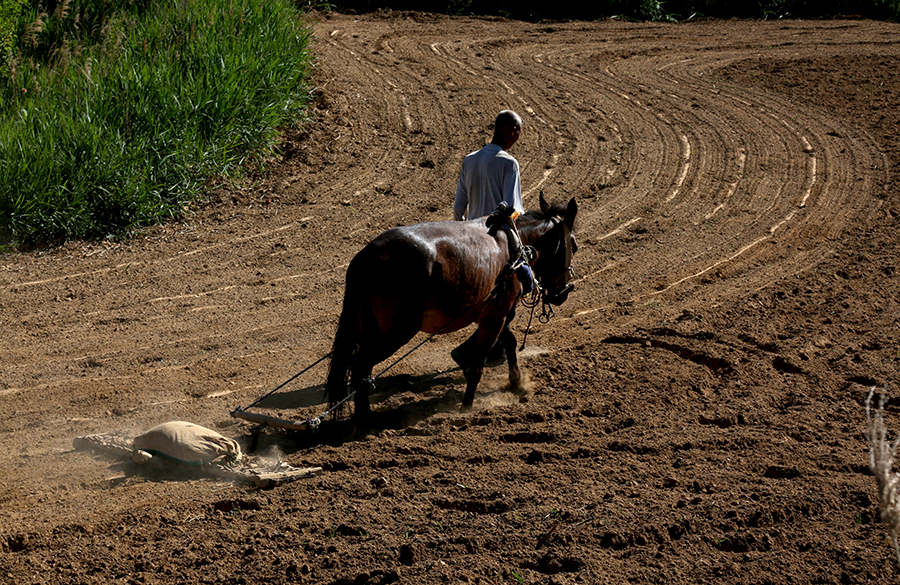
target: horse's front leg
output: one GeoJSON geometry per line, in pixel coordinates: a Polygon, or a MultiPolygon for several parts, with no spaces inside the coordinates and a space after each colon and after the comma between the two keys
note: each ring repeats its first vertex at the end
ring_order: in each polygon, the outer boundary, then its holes
{"type": "Polygon", "coordinates": [[[461,407],[461,410],[466,411],[471,410],[474,402],[474,398],[477,387],[483,375],[483,366],[473,366],[465,371],[465,374],[467,385],[461,407]]]}
{"type": "Polygon", "coordinates": [[[514,335],[509,328],[509,321],[507,321],[498,339],[505,351],[509,370],[509,377],[510,391],[516,394],[520,395],[524,393],[524,388],[520,369],[518,365],[516,347],[517,343],[514,335]]]}

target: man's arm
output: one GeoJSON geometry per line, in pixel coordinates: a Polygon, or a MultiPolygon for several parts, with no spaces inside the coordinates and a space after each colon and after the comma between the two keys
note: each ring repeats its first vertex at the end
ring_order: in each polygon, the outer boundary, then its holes
{"type": "Polygon", "coordinates": [[[508,166],[503,180],[502,195],[502,200],[521,213],[525,212],[523,205],[521,191],[521,182],[518,162],[513,159],[513,164],[508,166]]]}
{"type": "Polygon", "coordinates": [[[466,213],[468,205],[468,193],[464,179],[464,167],[461,171],[456,192],[453,208],[453,212],[454,220],[460,221],[466,219],[466,213]]]}

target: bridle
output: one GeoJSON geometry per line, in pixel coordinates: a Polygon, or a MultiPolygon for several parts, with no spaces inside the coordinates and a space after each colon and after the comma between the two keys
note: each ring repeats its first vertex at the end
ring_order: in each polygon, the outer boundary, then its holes
{"type": "Polygon", "coordinates": [[[540,282],[544,305],[561,305],[566,301],[570,292],[574,289],[574,285],[570,282],[574,275],[572,267],[572,258],[577,249],[571,234],[571,229],[567,223],[557,216],[552,216],[550,220],[554,226],[542,237],[547,237],[558,229],[561,233],[561,238],[557,239],[556,249],[549,256],[549,260],[542,261],[547,257],[543,255],[538,260],[542,267],[535,266],[536,275],[540,282]]]}
{"type": "MultiPolygon", "coordinates": [[[[551,305],[560,305],[567,300],[568,295],[575,287],[570,281],[573,276],[573,271],[571,266],[572,258],[577,249],[569,227],[566,222],[557,216],[551,216],[552,228],[538,239],[548,237],[560,226],[561,236],[553,253],[549,255],[549,262],[557,265],[552,277],[546,277],[547,255],[542,254],[535,264],[535,275],[539,283],[539,290],[529,298],[523,297],[522,304],[532,312],[522,340],[520,351],[524,349],[527,337],[531,327],[531,322],[534,316],[534,311],[538,304],[542,304],[542,312],[538,318],[541,323],[548,323],[555,313],[551,305]]],[[[534,246],[526,246],[525,254],[533,259],[537,255],[534,246]]]]}

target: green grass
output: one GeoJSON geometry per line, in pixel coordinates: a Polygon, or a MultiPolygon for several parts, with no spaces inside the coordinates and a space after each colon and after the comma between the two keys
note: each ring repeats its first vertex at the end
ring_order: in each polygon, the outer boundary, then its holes
{"type": "Polygon", "coordinates": [[[308,46],[312,33],[295,8],[285,0],[190,0],[129,2],[125,0],[72,0],[48,16],[33,9],[19,18],[18,51],[6,75],[0,75],[0,229],[15,241],[25,243],[128,235],[139,227],[179,216],[210,177],[239,172],[248,159],[272,146],[278,127],[300,118],[307,100],[306,78],[312,61],[308,46]]]}

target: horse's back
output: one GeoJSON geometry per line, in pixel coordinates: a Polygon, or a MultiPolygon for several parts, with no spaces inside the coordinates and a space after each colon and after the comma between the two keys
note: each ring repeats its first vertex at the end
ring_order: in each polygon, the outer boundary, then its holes
{"type": "Polygon", "coordinates": [[[438,221],[396,227],[384,231],[365,247],[357,256],[361,261],[376,267],[380,271],[387,270],[391,272],[415,272],[423,268],[429,271],[435,262],[448,263],[471,266],[488,262],[493,264],[498,248],[496,241],[488,234],[483,222],[438,221]]]}
{"type": "Polygon", "coordinates": [[[488,295],[506,259],[504,250],[481,222],[442,221],[395,227],[382,232],[355,256],[347,270],[347,294],[353,293],[377,315],[382,330],[392,321],[422,318],[419,324],[422,330],[431,331],[440,327],[488,295]]]}

